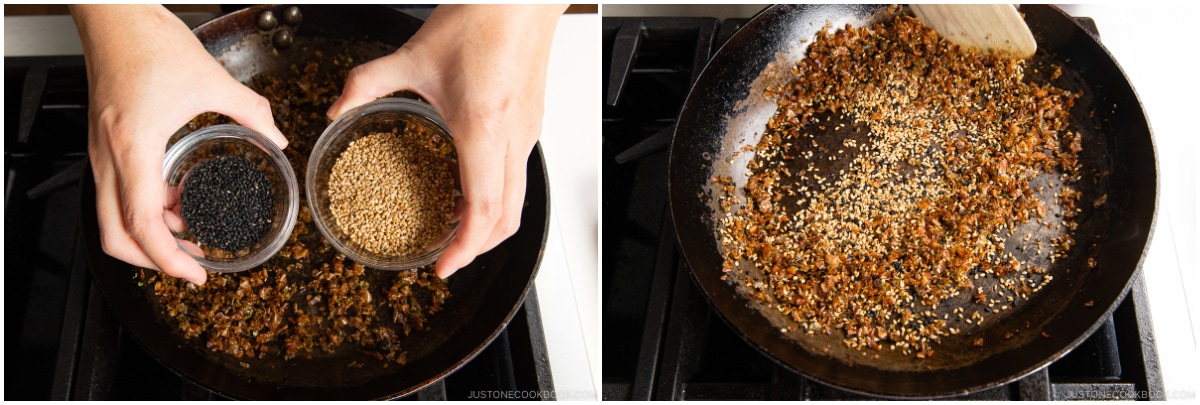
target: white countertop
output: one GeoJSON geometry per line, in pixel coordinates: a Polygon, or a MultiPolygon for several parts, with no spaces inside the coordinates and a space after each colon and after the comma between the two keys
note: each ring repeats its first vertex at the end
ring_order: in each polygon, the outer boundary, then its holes
{"type": "Polygon", "coordinates": [[[1166,399],[1197,399],[1200,370],[1197,365],[1197,329],[1200,325],[1200,295],[1196,280],[1196,154],[1197,118],[1200,112],[1197,49],[1197,36],[1194,18],[1200,10],[1197,5],[1066,5],[1061,7],[1071,15],[1092,17],[1095,21],[1103,44],[1118,62],[1132,83],[1147,115],[1152,131],[1158,159],[1159,187],[1157,219],[1151,242],[1143,263],[1166,399]]]}
{"type": "Polygon", "coordinates": [[[558,399],[599,400],[601,379],[598,252],[599,240],[599,176],[601,75],[600,48],[600,20],[597,14],[568,14],[560,18],[552,50],[547,82],[543,132],[540,140],[550,178],[551,204],[550,234],[536,284],[553,376],[558,399]]]}

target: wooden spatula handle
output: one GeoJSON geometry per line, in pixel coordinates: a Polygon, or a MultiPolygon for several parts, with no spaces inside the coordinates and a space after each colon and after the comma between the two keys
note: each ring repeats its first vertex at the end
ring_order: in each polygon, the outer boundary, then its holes
{"type": "Polygon", "coordinates": [[[909,7],[917,17],[946,39],[961,46],[978,50],[984,53],[1002,57],[1029,58],[1036,52],[1037,45],[1027,25],[1015,8],[1009,4],[914,4],[909,7]]]}

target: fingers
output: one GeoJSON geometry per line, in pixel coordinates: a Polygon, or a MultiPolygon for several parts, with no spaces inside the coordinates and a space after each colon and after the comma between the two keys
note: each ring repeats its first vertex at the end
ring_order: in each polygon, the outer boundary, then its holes
{"type": "Polygon", "coordinates": [[[489,251],[494,248],[514,234],[519,228],[524,201],[526,185],[526,168],[529,150],[510,143],[510,149],[506,155],[504,185],[502,201],[504,206],[500,218],[493,228],[492,232],[484,245],[483,251],[489,251]]]}
{"type": "Polygon", "coordinates": [[[162,157],[156,159],[123,159],[125,166],[117,169],[123,204],[124,224],[129,236],[133,239],[156,268],[168,275],[185,279],[197,285],[203,285],[206,280],[206,273],[194,259],[181,249],[164,221],[164,202],[165,184],[161,178],[160,171],[162,157]]]}
{"type": "Polygon", "coordinates": [[[100,236],[102,248],[106,254],[128,263],[141,267],[158,269],[153,263],[142,251],[137,242],[132,239],[125,227],[124,215],[120,206],[116,182],[110,167],[93,167],[96,183],[96,204],[98,225],[101,232],[100,236]]]}
{"type": "MultiPolygon", "coordinates": [[[[454,244],[447,248],[437,266],[437,274],[443,278],[449,277],[459,269],[469,264],[477,255],[493,249],[514,234],[519,229],[526,188],[526,167],[529,150],[510,144],[510,149],[505,158],[505,165],[498,216],[493,212],[496,208],[494,203],[485,200],[482,204],[466,204],[465,217],[454,244]],[[453,250],[465,237],[474,238],[483,233],[482,229],[490,229],[483,243],[476,245],[474,240],[462,243],[461,250],[453,250]],[[472,230],[469,236],[464,236],[468,227],[472,230]]],[[[483,195],[491,195],[495,190],[483,191],[483,195]]],[[[467,187],[464,182],[464,196],[467,187]]],[[[469,197],[465,201],[472,201],[469,197]]]]}
{"type": "MultiPolygon", "coordinates": [[[[108,255],[135,266],[157,270],[162,270],[144,252],[138,241],[131,237],[126,225],[125,216],[119,202],[119,190],[115,176],[110,166],[101,164],[93,168],[96,181],[96,197],[98,225],[101,231],[100,239],[103,251],[108,255]]],[[[197,256],[202,256],[203,252],[193,244],[184,241],[182,245],[197,256]]],[[[182,224],[182,220],[175,214],[174,218],[182,224]]],[[[163,211],[169,217],[173,214],[169,211],[163,211]]]]}
{"type": "Polygon", "coordinates": [[[443,278],[448,277],[459,269],[469,264],[489,243],[493,230],[503,213],[505,155],[496,150],[506,150],[505,139],[486,133],[461,132],[465,134],[456,139],[465,205],[463,219],[455,239],[443,253],[436,266],[436,273],[443,278]]]}
{"type": "Polygon", "coordinates": [[[412,89],[414,85],[410,72],[414,70],[411,60],[409,48],[403,47],[394,53],[377,59],[354,68],[349,74],[341,95],[326,113],[330,119],[335,119],[344,113],[356,107],[399,90],[412,89]]]}
{"type": "Polygon", "coordinates": [[[186,224],[182,217],[182,185],[175,185],[177,186],[168,188],[166,195],[166,201],[164,211],[164,220],[172,232],[181,233],[186,230],[186,224]]]}
{"type": "Polygon", "coordinates": [[[177,206],[173,209],[165,209],[163,212],[163,218],[165,223],[172,232],[179,233],[186,230],[186,224],[178,210],[180,206],[177,206]]]}
{"type": "Polygon", "coordinates": [[[178,239],[176,241],[182,249],[188,252],[194,256],[204,256],[203,250],[196,244],[190,241],[178,239]]]}
{"type": "Polygon", "coordinates": [[[182,278],[196,285],[203,285],[206,281],[206,273],[195,260],[179,247],[178,242],[173,236],[161,220],[140,211],[135,211],[129,215],[129,229],[134,240],[138,242],[145,253],[155,265],[159,269],[164,273],[173,277],[182,278]]]}
{"type": "Polygon", "coordinates": [[[94,122],[89,130],[89,157],[96,188],[96,198],[97,220],[100,231],[100,242],[103,251],[110,256],[136,266],[158,270],[153,262],[144,254],[140,246],[130,237],[125,225],[124,217],[116,172],[108,136],[109,132],[99,132],[94,122]]]}
{"type": "Polygon", "coordinates": [[[210,98],[211,104],[206,106],[206,111],[212,111],[227,115],[242,125],[266,136],[282,149],[287,147],[289,143],[287,139],[276,126],[268,100],[257,93],[226,75],[223,85],[218,87],[218,96],[210,98]]]}

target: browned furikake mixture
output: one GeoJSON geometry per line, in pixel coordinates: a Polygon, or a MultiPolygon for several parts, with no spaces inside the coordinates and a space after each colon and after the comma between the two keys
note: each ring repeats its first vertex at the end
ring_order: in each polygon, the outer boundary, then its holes
{"type": "Polygon", "coordinates": [[[1005,242],[1019,226],[1031,220],[1061,233],[1050,247],[1037,244],[1036,258],[1062,258],[1074,243],[1068,231],[1075,229],[1079,193],[1072,185],[1078,181],[1080,136],[1068,127],[1069,112],[1079,95],[1049,85],[1024,82],[1025,61],[993,58],[963,50],[939,38],[933,30],[894,9],[890,21],[869,27],[821,31],[784,85],[765,92],[779,106],[758,143],[743,150],[754,153],[742,201],[731,178],[713,177],[724,214],[719,226],[726,274],[735,271],[752,296],[797,322],[783,333],[843,333],[845,345],[856,350],[888,348],[921,358],[931,356],[939,339],[983,322],[984,316],[1013,309],[1052,279],[1042,267],[1006,253],[1005,242]],[[956,309],[936,315],[939,303],[967,293],[984,311],[956,309]],[[848,137],[831,147],[824,133],[843,129],[863,132],[865,138],[848,137]],[[1057,201],[1061,214],[1049,215],[1038,194],[1057,201]],[[1000,288],[984,290],[973,282],[982,278],[996,279],[1000,288]],[[1030,186],[1040,175],[1054,187],[1030,186]],[[838,168],[834,173],[823,172],[815,163],[838,168]],[[745,274],[742,265],[753,265],[758,275],[745,274]]]}
{"type": "MultiPolygon", "coordinates": [[[[428,317],[438,312],[450,294],[446,284],[428,268],[398,272],[368,269],[339,255],[313,226],[307,203],[301,200],[298,222],[282,251],[259,268],[237,274],[208,273],[208,282],[201,287],[142,268],[137,275],[138,281],[185,338],[197,340],[210,350],[239,358],[275,356],[290,359],[331,353],[349,344],[356,350],[388,363],[405,364],[408,354],[399,342],[401,337],[427,328],[428,317]]],[[[297,174],[305,173],[309,152],[329,120],[323,115],[337,98],[353,61],[344,54],[327,59],[317,50],[312,61],[302,68],[294,64],[286,75],[259,75],[249,86],[270,101],[277,124],[290,141],[284,152],[297,174]]],[[[189,124],[192,130],[230,120],[225,117],[207,113],[189,124]]]]}

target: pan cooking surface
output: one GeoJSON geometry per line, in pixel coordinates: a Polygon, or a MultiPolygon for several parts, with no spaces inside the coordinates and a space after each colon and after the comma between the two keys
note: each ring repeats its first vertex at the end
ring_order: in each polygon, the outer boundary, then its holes
{"type": "MultiPolygon", "coordinates": [[[[1063,66],[1063,74],[1054,85],[1084,94],[1072,111],[1072,128],[1083,133],[1081,205],[1085,207],[1074,235],[1078,243],[1067,259],[1044,264],[1055,280],[1028,302],[1010,313],[990,315],[995,318],[968,338],[948,339],[935,346],[936,355],[926,360],[879,351],[880,358],[845,349],[840,333],[829,335],[784,336],[779,330],[796,324],[738,293],[721,279],[721,262],[715,237],[720,212],[717,200],[699,197],[706,190],[713,196],[710,176],[729,177],[739,190],[746,183],[748,154],[734,156],[737,149],[756,143],[774,109],[774,101],[761,99],[762,89],[783,77],[803,52],[800,39],[809,38],[829,20],[836,28],[850,22],[857,27],[880,17],[881,8],[862,6],[777,6],[763,12],[731,39],[710,62],[692,90],[681,116],[672,149],[670,188],[672,208],[681,246],[697,279],[721,314],[751,343],[789,367],[836,386],[862,392],[899,396],[936,396],[975,390],[1007,382],[1033,371],[1063,354],[1085,337],[1124,292],[1139,262],[1153,216],[1154,156],[1143,114],[1120,71],[1098,44],[1058,10],[1034,7],[1022,9],[1041,46],[1038,54],[1027,66],[1027,75],[1044,80],[1052,65],[1063,66]],[[1094,272],[1082,271],[1093,256],[1099,264],[1094,272]],[[971,343],[980,336],[992,344],[978,347],[971,343]],[[1136,223],[1139,230],[1130,235],[1128,224],[1136,223]],[[1103,195],[1107,202],[1091,207],[1103,195]],[[1109,108],[1113,103],[1127,108],[1109,108]]],[[[825,132],[816,137],[832,144],[848,138],[847,133],[825,132]]],[[[1055,236],[1041,231],[1038,238],[1055,236]]],[[[1041,201],[1057,205],[1052,197],[1041,201]]],[[[1019,247],[1010,240],[1009,251],[1019,247]]]]}

